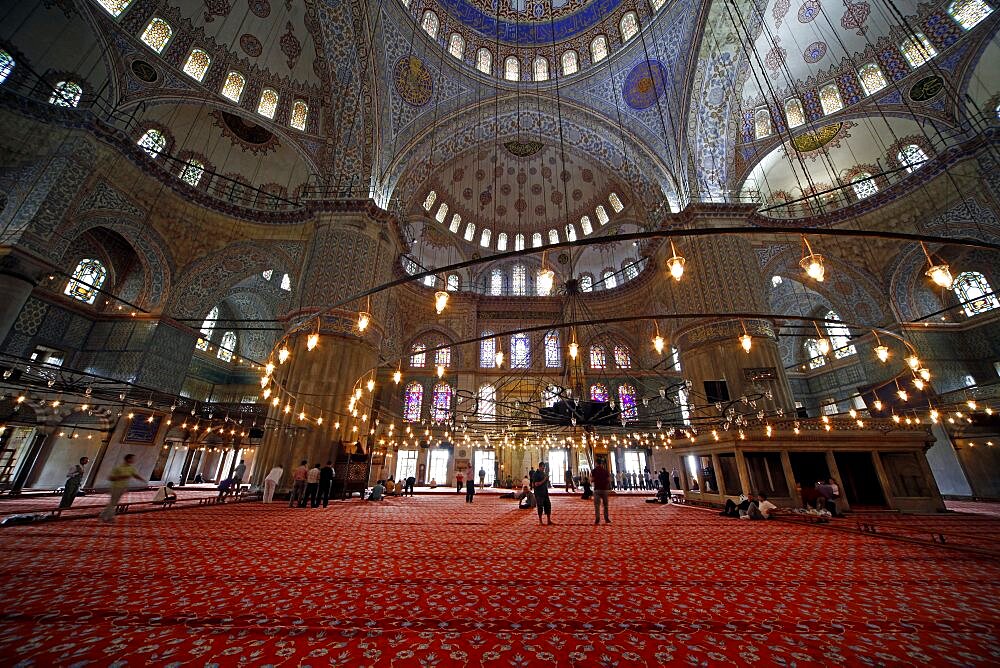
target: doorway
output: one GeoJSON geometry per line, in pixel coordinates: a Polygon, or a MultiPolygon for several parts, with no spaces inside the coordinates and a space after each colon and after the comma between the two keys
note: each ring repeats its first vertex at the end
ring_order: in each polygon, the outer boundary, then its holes
{"type": "Polygon", "coordinates": [[[475,479],[478,485],[478,476],[480,470],[484,470],[486,475],[485,480],[485,485],[493,486],[495,479],[496,456],[494,450],[478,450],[474,452],[474,463],[475,479]]]}
{"type": "Polygon", "coordinates": [[[568,462],[567,454],[566,450],[560,449],[549,450],[548,459],[550,481],[552,485],[561,485],[565,484],[565,474],[568,462]]]}
{"type": "Polygon", "coordinates": [[[792,469],[794,480],[804,487],[813,487],[818,481],[826,481],[830,476],[825,452],[789,452],[789,459],[792,469]]]}
{"type": "Polygon", "coordinates": [[[430,485],[432,481],[437,485],[448,485],[448,473],[449,451],[445,449],[431,449],[429,453],[428,464],[427,484],[430,485]]]}
{"type": "Polygon", "coordinates": [[[852,508],[859,506],[870,506],[883,507],[887,505],[883,490],[874,466],[872,452],[834,452],[837,467],[842,478],[840,482],[842,493],[847,499],[852,508]]]}
{"type": "Polygon", "coordinates": [[[397,455],[395,475],[397,481],[404,481],[411,476],[416,477],[416,471],[418,450],[400,450],[397,455]]]}

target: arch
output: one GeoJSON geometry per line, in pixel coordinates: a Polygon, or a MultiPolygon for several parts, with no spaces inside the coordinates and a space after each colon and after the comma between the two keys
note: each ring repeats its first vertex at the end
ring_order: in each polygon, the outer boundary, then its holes
{"type": "Polygon", "coordinates": [[[196,348],[203,351],[207,350],[219,319],[220,311],[218,306],[213,306],[211,310],[207,313],[199,330],[200,337],[196,341],[196,348]]]}
{"type": "Polygon", "coordinates": [[[517,333],[510,336],[510,366],[512,369],[519,368],[529,368],[531,365],[531,344],[528,334],[524,333],[517,333]]]}
{"type": "Polygon", "coordinates": [[[237,338],[234,331],[229,330],[224,333],[221,338],[218,347],[217,357],[227,362],[233,361],[234,353],[237,349],[237,338]]]}
{"type": "Polygon", "coordinates": [[[486,330],[481,333],[480,350],[480,355],[479,366],[482,368],[496,368],[496,363],[497,341],[492,330],[486,330]]]}
{"type": "Polygon", "coordinates": [[[858,77],[866,95],[871,95],[885,88],[888,84],[881,69],[878,64],[871,62],[861,66],[858,71],[858,77]]]}
{"type": "Polygon", "coordinates": [[[590,45],[591,59],[592,63],[597,63],[605,59],[609,54],[607,38],[604,34],[595,36],[590,45]]]}
{"type": "Polygon", "coordinates": [[[959,302],[963,304],[963,310],[967,316],[971,317],[1000,307],[1000,302],[985,276],[977,271],[964,271],[954,278],[952,290],[959,302]]]}
{"type": "Polygon", "coordinates": [[[272,88],[267,87],[262,90],[259,100],[257,110],[258,114],[269,119],[273,119],[277,110],[279,99],[277,91],[272,88]]]}
{"type": "Polygon", "coordinates": [[[193,48],[189,53],[182,68],[183,72],[198,82],[202,82],[211,64],[211,57],[207,52],[199,48],[193,48]]]}
{"type": "Polygon", "coordinates": [[[163,151],[167,145],[167,139],[163,132],[156,128],[148,128],[139,139],[137,143],[151,158],[156,159],[163,151]]]}
{"type": "Polygon", "coordinates": [[[154,17],[149,22],[140,37],[140,40],[156,53],[162,54],[167,44],[173,35],[173,28],[164,20],[158,17],[154,17]]]}
{"type": "Polygon", "coordinates": [[[628,369],[632,368],[632,358],[631,353],[628,347],[622,344],[614,344],[614,352],[615,366],[620,369],[628,369]]]}
{"type": "Polygon", "coordinates": [[[504,78],[509,81],[520,81],[520,65],[518,59],[514,56],[508,56],[504,62],[504,78]]]}
{"type": "Polygon", "coordinates": [[[490,74],[492,70],[492,53],[489,49],[482,47],[477,50],[476,59],[476,67],[481,73],[490,74]]]}
{"type": "Polygon", "coordinates": [[[104,284],[109,271],[101,261],[93,258],[85,258],[78,263],[71,276],[64,291],[65,294],[75,299],[92,305],[104,284]]]}
{"type": "Polygon", "coordinates": [[[622,44],[626,42],[639,33],[639,25],[638,16],[635,11],[627,11],[620,20],[619,25],[622,44]]]}
{"type": "Polygon", "coordinates": [[[593,383],[590,388],[590,397],[591,401],[600,402],[607,402],[610,397],[607,387],[602,383],[593,383]]]}
{"type": "Polygon", "coordinates": [[[965,30],[970,30],[986,18],[992,13],[993,8],[983,0],[953,0],[947,7],[948,14],[965,30]]]}
{"type": "Polygon", "coordinates": [[[238,71],[232,70],[227,73],[221,91],[222,96],[230,100],[235,103],[239,104],[246,82],[245,77],[238,71]]]}
{"type": "Polygon", "coordinates": [[[618,396],[621,413],[623,420],[634,420],[638,418],[638,410],[636,402],[636,392],[634,387],[629,384],[623,384],[618,387],[618,396]]]}
{"type": "Polygon", "coordinates": [[[74,108],[78,106],[83,94],[83,89],[80,84],[74,81],[64,80],[56,83],[50,96],[48,102],[53,105],[74,108]]]}
{"type": "Polygon", "coordinates": [[[457,32],[453,32],[449,38],[449,48],[448,48],[450,55],[460,60],[464,58],[465,42],[464,36],[457,32]]]}
{"type": "Polygon", "coordinates": [[[309,108],[307,103],[303,100],[294,100],[289,120],[289,125],[293,128],[302,131],[306,130],[309,108]]]}
{"type": "Polygon", "coordinates": [[[605,346],[598,344],[590,346],[589,351],[589,365],[591,369],[598,370],[602,370],[607,368],[607,362],[605,346]]]}
{"type": "Polygon", "coordinates": [[[798,127],[805,124],[805,116],[801,100],[796,97],[786,99],[784,106],[786,121],[789,128],[798,127]]]}
{"type": "Polygon", "coordinates": [[[545,335],[543,340],[545,364],[545,368],[560,368],[562,365],[559,330],[549,330],[545,335]]]}
{"type": "Polygon", "coordinates": [[[536,56],[533,62],[532,67],[533,81],[544,81],[549,79],[549,67],[548,60],[542,56],[536,56]]]}
{"type": "Polygon", "coordinates": [[[451,416],[451,407],[453,395],[453,390],[450,384],[444,381],[440,381],[434,385],[432,396],[431,419],[436,422],[443,422],[449,420],[451,416]]]}

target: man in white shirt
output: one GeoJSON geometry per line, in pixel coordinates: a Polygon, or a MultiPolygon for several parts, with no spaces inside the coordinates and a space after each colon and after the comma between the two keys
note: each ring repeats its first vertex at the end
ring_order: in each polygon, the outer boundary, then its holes
{"type": "Polygon", "coordinates": [[[264,488],[262,499],[263,503],[271,503],[278,483],[283,475],[283,470],[281,466],[274,466],[265,478],[263,482],[264,488]]]}
{"type": "Polygon", "coordinates": [[[169,482],[165,485],[159,487],[152,501],[154,503],[161,504],[165,504],[168,500],[172,502],[176,501],[177,497],[173,482],[169,482]]]}
{"type": "Polygon", "coordinates": [[[764,494],[760,494],[759,499],[757,503],[757,507],[763,519],[770,519],[771,515],[771,512],[777,509],[776,505],[770,502],[764,494]]]}

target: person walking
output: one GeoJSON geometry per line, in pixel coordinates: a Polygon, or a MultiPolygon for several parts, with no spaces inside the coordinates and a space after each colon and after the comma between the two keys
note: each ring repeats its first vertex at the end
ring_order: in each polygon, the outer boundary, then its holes
{"type": "Polygon", "coordinates": [[[114,523],[118,503],[124,493],[128,488],[129,481],[133,478],[142,482],[148,482],[138,474],[132,465],[135,458],[134,454],[126,454],[124,458],[123,463],[113,469],[109,478],[111,484],[109,501],[99,517],[102,522],[109,523],[114,523]]]}
{"type": "Polygon", "coordinates": [[[324,508],[328,507],[328,504],[331,493],[333,480],[335,475],[331,460],[320,470],[319,488],[319,497],[324,508]]]}
{"type": "Polygon", "coordinates": [[[478,473],[479,479],[479,486],[480,490],[484,489],[486,474],[485,468],[481,466],[481,467],[478,473]]]}
{"type": "Polygon", "coordinates": [[[316,463],[313,468],[309,469],[307,473],[305,493],[299,507],[305,507],[307,500],[313,509],[319,506],[319,500],[318,496],[321,473],[320,463],[316,463]]]}
{"type": "Polygon", "coordinates": [[[565,489],[567,493],[570,491],[576,492],[577,489],[571,468],[567,467],[565,474],[565,489]]]}
{"type": "MultiPolygon", "coordinates": [[[[464,477],[466,481],[466,503],[473,503],[475,492],[475,487],[474,472],[471,463],[466,470],[464,477]]],[[[482,473],[485,477],[485,472],[482,473]]]]}
{"type": "Polygon", "coordinates": [[[263,483],[264,489],[262,497],[262,503],[272,503],[276,488],[283,474],[283,470],[281,466],[274,466],[264,479],[263,483]]]}
{"type": "Polygon", "coordinates": [[[609,503],[610,473],[605,467],[603,458],[598,458],[595,466],[591,474],[591,479],[593,487],[593,497],[595,517],[595,525],[600,523],[600,510],[603,504],[603,514],[605,523],[611,523],[609,515],[609,503]]]}
{"type": "Polygon", "coordinates": [[[552,509],[548,486],[549,480],[548,468],[546,462],[539,462],[538,469],[534,471],[532,481],[532,486],[535,497],[539,523],[542,524],[542,515],[545,515],[549,525],[553,524],[551,520],[551,515],[552,509]]]}
{"type": "Polygon", "coordinates": [[[240,460],[240,463],[235,468],[232,477],[234,484],[234,488],[238,491],[240,486],[242,483],[246,473],[246,465],[244,460],[240,460]]]}
{"type": "Polygon", "coordinates": [[[89,461],[89,457],[81,457],[78,463],[73,465],[69,470],[67,474],[67,479],[64,486],[64,491],[58,507],[62,509],[71,507],[79,491],[86,466],[89,461]]]}
{"type": "Polygon", "coordinates": [[[293,486],[289,502],[289,508],[298,504],[300,508],[305,506],[305,492],[308,474],[307,466],[307,460],[302,460],[300,464],[293,472],[293,486]]]}

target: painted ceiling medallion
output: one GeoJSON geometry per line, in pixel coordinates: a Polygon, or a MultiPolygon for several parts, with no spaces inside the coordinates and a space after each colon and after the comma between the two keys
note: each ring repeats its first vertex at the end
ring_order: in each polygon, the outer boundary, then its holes
{"type": "Polygon", "coordinates": [[[216,16],[227,17],[232,10],[232,6],[230,0],[204,0],[205,9],[204,12],[204,19],[206,23],[210,23],[214,21],[216,16]]]}
{"type": "Polygon", "coordinates": [[[302,52],[302,47],[300,41],[295,35],[293,29],[293,24],[287,21],[286,28],[286,32],[280,37],[280,47],[282,52],[287,58],[286,63],[289,69],[294,68],[302,52]]]}
{"type": "Polygon", "coordinates": [[[504,147],[513,155],[520,158],[526,158],[539,152],[544,146],[540,141],[530,141],[512,140],[504,143],[504,147]]]}
{"type": "Polygon", "coordinates": [[[549,46],[554,42],[562,42],[578,36],[599,25],[613,15],[624,4],[622,0],[516,0],[498,3],[494,0],[436,0],[436,4],[466,27],[487,38],[521,46],[549,46]]]}
{"type": "Polygon", "coordinates": [[[130,64],[130,68],[133,74],[142,81],[148,83],[154,83],[158,78],[158,74],[154,67],[145,61],[136,59],[130,64]]]}
{"type": "Polygon", "coordinates": [[[794,148],[801,153],[813,151],[822,147],[838,136],[844,123],[835,123],[817,129],[808,131],[793,138],[792,141],[794,148]]]}
{"type": "Polygon", "coordinates": [[[927,76],[915,83],[909,90],[909,96],[913,101],[920,102],[929,101],[938,95],[944,88],[944,82],[941,76],[927,76]]]}
{"type": "Polygon", "coordinates": [[[803,58],[806,63],[812,64],[817,62],[823,58],[827,53],[828,47],[826,43],[822,41],[816,41],[807,46],[803,54],[803,58]]]}
{"type": "Polygon", "coordinates": [[[248,4],[251,12],[259,18],[266,18],[270,15],[271,9],[269,0],[248,0],[248,4]]]}
{"type": "Polygon", "coordinates": [[[255,58],[260,56],[262,52],[262,45],[259,39],[252,34],[246,33],[241,36],[239,41],[240,47],[244,52],[247,55],[255,58]]]}
{"type": "Polygon", "coordinates": [[[841,26],[846,30],[855,30],[858,36],[864,36],[867,30],[866,22],[870,14],[870,4],[864,0],[844,0],[845,10],[841,18],[841,26]]]}
{"type": "Polygon", "coordinates": [[[628,74],[623,84],[622,94],[624,100],[629,107],[636,110],[642,110],[653,106],[666,90],[668,76],[666,68],[660,61],[650,59],[636,64],[628,74]]]}
{"type": "Polygon", "coordinates": [[[806,0],[799,8],[797,14],[798,21],[804,24],[812,22],[817,17],[821,11],[821,4],[819,0],[806,0]]]}
{"type": "Polygon", "coordinates": [[[394,74],[395,86],[398,93],[408,104],[418,107],[426,105],[431,98],[433,91],[433,83],[430,73],[419,58],[409,56],[399,59],[394,68],[394,74]]]}

